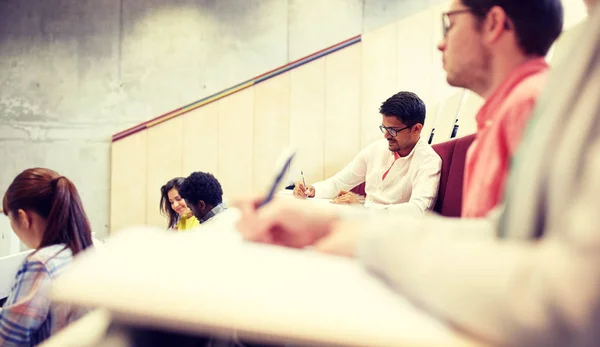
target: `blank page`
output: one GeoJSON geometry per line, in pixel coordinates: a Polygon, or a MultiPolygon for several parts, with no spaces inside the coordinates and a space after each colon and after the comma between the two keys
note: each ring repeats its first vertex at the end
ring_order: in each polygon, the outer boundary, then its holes
{"type": "Polygon", "coordinates": [[[242,338],[268,336],[270,341],[302,342],[348,346],[474,346],[444,325],[414,307],[380,280],[369,273],[355,260],[321,254],[308,249],[301,250],[244,242],[234,230],[235,212],[228,209],[231,215],[218,223],[201,226],[193,232],[173,233],[146,227],[137,227],[119,232],[101,250],[82,255],[55,283],[53,293],[54,300],[89,306],[105,307],[114,312],[116,319],[130,323],[164,327],[185,332],[204,333],[227,336],[234,331],[242,338]]]}

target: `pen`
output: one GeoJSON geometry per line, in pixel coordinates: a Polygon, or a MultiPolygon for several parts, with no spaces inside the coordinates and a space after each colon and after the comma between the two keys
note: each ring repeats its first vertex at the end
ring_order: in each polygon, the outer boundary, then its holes
{"type": "Polygon", "coordinates": [[[296,153],[292,153],[287,159],[281,169],[281,170],[276,177],[272,186],[268,194],[264,200],[257,206],[260,207],[266,204],[272,200],[275,194],[275,192],[280,183],[284,177],[286,172],[290,166],[293,158],[294,158],[295,154],[296,153]]]}
{"type": "Polygon", "coordinates": [[[305,179],[303,173],[303,171],[301,171],[301,176],[303,183],[303,184],[306,190],[306,184],[305,179]]]}
{"type": "Polygon", "coordinates": [[[308,188],[306,184],[305,179],[303,173],[303,171],[301,171],[301,177],[303,182],[304,188],[304,192],[305,196],[309,195],[307,194],[308,188]]]}

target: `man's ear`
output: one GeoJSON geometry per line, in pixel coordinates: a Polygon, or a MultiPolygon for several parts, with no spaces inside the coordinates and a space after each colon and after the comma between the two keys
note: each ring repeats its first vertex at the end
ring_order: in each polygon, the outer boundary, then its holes
{"type": "Polygon", "coordinates": [[[501,7],[497,6],[493,6],[487,14],[483,24],[484,39],[489,43],[494,43],[507,28],[505,24],[509,22],[509,19],[505,11],[501,7]]]}
{"type": "Polygon", "coordinates": [[[203,200],[199,200],[201,201],[198,201],[197,205],[196,205],[199,210],[204,210],[206,208],[206,204],[203,200]]]}
{"type": "Polygon", "coordinates": [[[413,126],[412,131],[415,133],[420,133],[422,131],[423,125],[419,123],[417,123],[417,124],[413,126]]]}
{"type": "Polygon", "coordinates": [[[18,210],[17,211],[16,218],[15,218],[20,227],[25,229],[29,229],[32,224],[32,220],[30,214],[25,211],[26,210],[20,209],[18,210]]]}

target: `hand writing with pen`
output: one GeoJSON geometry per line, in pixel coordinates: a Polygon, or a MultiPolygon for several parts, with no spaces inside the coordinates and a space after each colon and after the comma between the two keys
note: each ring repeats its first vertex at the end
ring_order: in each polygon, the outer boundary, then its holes
{"type": "Polygon", "coordinates": [[[300,180],[295,183],[294,191],[293,189],[293,194],[295,197],[302,198],[313,198],[315,195],[315,190],[314,186],[310,185],[306,185],[303,181],[304,180],[300,180]]]}

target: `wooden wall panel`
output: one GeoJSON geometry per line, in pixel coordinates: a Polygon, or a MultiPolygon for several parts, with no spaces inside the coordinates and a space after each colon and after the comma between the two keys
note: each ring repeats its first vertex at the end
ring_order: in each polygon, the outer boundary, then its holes
{"type": "MultiPolygon", "coordinates": [[[[435,135],[432,144],[443,142],[449,139],[453,128],[456,116],[456,113],[459,107],[463,93],[462,90],[457,90],[453,95],[447,98],[444,102],[439,104],[441,108],[440,113],[435,123],[435,135]]],[[[429,132],[426,134],[427,140],[430,133],[429,132]]]]}
{"type": "Polygon", "coordinates": [[[304,174],[307,184],[324,179],[324,155],[323,151],[324,143],[325,86],[325,59],[319,59],[295,69],[290,72],[290,140],[291,146],[297,150],[295,161],[290,176],[293,180],[299,179],[301,170],[304,174]]]}
{"type": "Polygon", "coordinates": [[[182,162],[184,157],[182,120],[181,116],[147,129],[148,148],[147,153],[148,160],[147,173],[146,223],[153,226],[166,227],[166,218],[161,215],[159,210],[160,192],[160,187],[172,178],[183,176],[182,167],[182,162]]]}
{"type": "Polygon", "coordinates": [[[426,9],[397,22],[397,91],[410,91],[415,93],[424,101],[426,105],[431,105],[434,100],[431,86],[433,82],[432,66],[435,47],[433,29],[432,23],[434,11],[431,9],[426,9]]]}
{"type": "Polygon", "coordinates": [[[270,187],[275,176],[276,165],[283,150],[289,146],[290,140],[290,73],[285,73],[276,77],[254,86],[254,151],[253,160],[254,174],[253,193],[258,194],[265,193],[270,187]]]}
{"type": "Polygon", "coordinates": [[[219,119],[218,104],[213,102],[182,116],[183,128],[183,145],[182,176],[186,177],[193,172],[198,171],[209,172],[216,176],[218,168],[218,152],[215,150],[218,144],[218,127],[219,119]]]}
{"type": "Polygon", "coordinates": [[[326,66],[325,91],[325,123],[324,146],[324,174],[326,178],[331,176],[338,172],[356,156],[361,148],[360,114],[361,76],[361,45],[354,45],[343,50],[327,56],[325,62],[326,66]]]}
{"type": "Polygon", "coordinates": [[[430,103],[426,104],[427,109],[427,113],[425,123],[421,133],[421,138],[428,141],[431,133],[431,131],[438,118],[442,117],[442,114],[444,110],[444,101],[434,103],[430,103]]]}
{"type": "Polygon", "coordinates": [[[218,112],[219,116],[217,148],[213,149],[218,152],[218,173],[216,176],[223,188],[224,198],[228,203],[240,196],[248,196],[252,193],[253,179],[253,151],[254,95],[252,87],[231,95],[218,101],[218,112]]]}
{"type": "Polygon", "coordinates": [[[431,98],[430,102],[437,104],[444,101],[449,97],[456,93],[461,89],[450,86],[447,82],[442,60],[443,56],[442,52],[439,51],[438,46],[442,39],[443,38],[441,17],[442,13],[449,10],[451,3],[450,1],[431,7],[431,27],[432,39],[431,46],[433,47],[433,51],[430,71],[431,75],[431,98]]]}
{"type": "Polygon", "coordinates": [[[378,128],[381,123],[381,117],[379,113],[379,107],[385,100],[397,92],[397,42],[398,44],[397,36],[398,32],[396,23],[395,23],[362,35],[362,56],[361,115],[361,149],[383,136],[378,128]]]}
{"type": "Polygon", "coordinates": [[[147,175],[148,170],[147,163],[147,132],[143,131],[112,143],[111,151],[111,179],[110,226],[109,230],[111,233],[133,225],[146,225],[147,175]]]}

